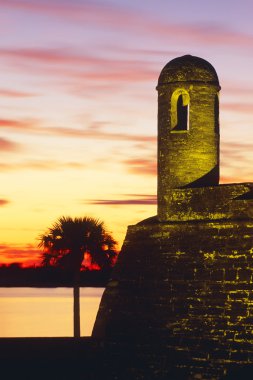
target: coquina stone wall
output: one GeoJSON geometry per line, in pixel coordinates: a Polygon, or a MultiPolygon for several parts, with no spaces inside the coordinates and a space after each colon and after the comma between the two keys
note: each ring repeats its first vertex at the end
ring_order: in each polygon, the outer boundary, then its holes
{"type": "Polygon", "coordinates": [[[122,363],[116,368],[113,364],[115,379],[129,378],[138,379],[192,379],[221,379],[232,364],[243,365],[253,362],[253,220],[241,220],[171,223],[158,223],[155,217],[145,222],[129,227],[116,269],[103,297],[92,336],[101,338],[108,342],[109,352],[114,352],[112,362],[122,363]]]}

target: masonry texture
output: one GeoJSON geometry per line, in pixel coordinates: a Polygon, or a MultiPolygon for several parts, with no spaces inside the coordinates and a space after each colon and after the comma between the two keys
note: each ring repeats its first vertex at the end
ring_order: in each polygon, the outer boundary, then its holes
{"type": "Polygon", "coordinates": [[[200,58],[189,56],[184,56],[173,60],[164,67],[159,77],[157,86],[158,94],[158,216],[161,221],[167,220],[167,211],[170,206],[168,195],[169,189],[181,188],[187,186],[193,187],[217,185],[219,180],[219,118],[218,95],[220,87],[217,75],[214,68],[207,62],[200,58]],[[173,130],[174,119],[178,119],[177,108],[173,103],[178,101],[180,94],[189,96],[188,113],[188,128],[184,130],[173,130]]]}
{"type": "Polygon", "coordinates": [[[208,62],[196,57],[184,56],[169,62],[162,71],[158,83],[158,214],[133,226],[129,226],[119,259],[102,299],[92,335],[103,340],[108,353],[106,365],[112,379],[179,380],[220,380],[235,366],[243,367],[253,362],[253,183],[219,185],[219,141],[218,92],[220,88],[216,72],[208,62]]]}

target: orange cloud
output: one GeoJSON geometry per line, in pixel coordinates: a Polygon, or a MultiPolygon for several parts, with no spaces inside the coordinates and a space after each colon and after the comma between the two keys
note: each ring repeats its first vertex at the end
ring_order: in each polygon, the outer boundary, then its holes
{"type": "Polygon", "coordinates": [[[0,207],[3,206],[4,206],[10,203],[10,201],[5,199],[0,199],[0,207]]]}
{"type": "Polygon", "coordinates": [[[156,176],[157,174],[157,161],[155,157],[152,161],[152,159],[129,159],[122,162],[127,165],[127,170],[131,173],[141,175],[149,175],[156,176]]]}
{"type": "Polygon", "coordinates": [[[15,245],[11,246],[6,244],[1,244],[0,247],[0,264],[2,264],[21,263],[23,267],[24,266],[39,265],[40,261],[41,251],[32,245],[29,244],[24,246],[19,246],[15,245]]]}
{"type": "Polygon", "coordinates": [[[22,130],[20,131],[28,130],[32,130],[35,124],[38,124],[38,121],[29,119],[30,120],[24,120],[6,119],[0,119],[0,127],[11,129],[22,130]]]}

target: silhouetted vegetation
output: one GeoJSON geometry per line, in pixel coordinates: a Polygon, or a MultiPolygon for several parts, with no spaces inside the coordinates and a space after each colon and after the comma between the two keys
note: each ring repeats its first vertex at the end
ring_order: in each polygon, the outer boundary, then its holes
{"type": "Polygon", "coordinates": [[[40,236],[40,242],[39,247],[43,248],[42,261],[42,265],[47,268],[50,267],[61,268],[72,281],[73,285],[74,307],[74,337],[80,337],[80,273],[82,266],[86,267],[85,262],[89,263],[88,267],[95,266],[102,270],[107,270],[111,268],[116,254],[115,246],[116,242],[111,235],[106,230],[102,221],[89,217],[78,218],[64,217],[60,217],[46,233],[40,236]]]}
{"type": "Polygon", "coordinates": [[[43,248],[42,260],[41,265],[47,267],[53,266],[61,268],[65,271],[75,273],[77,269],[79,273],[81,268],[86,269],[108,269],[112,267],[114,263],[116,255],[116,243],[111,234],[107,232],[103,222],[97,219],[89,217],[78,218],[64,217],[60,217],[46,233],[40,236],[40,242],[39,247],[43,248]]]}

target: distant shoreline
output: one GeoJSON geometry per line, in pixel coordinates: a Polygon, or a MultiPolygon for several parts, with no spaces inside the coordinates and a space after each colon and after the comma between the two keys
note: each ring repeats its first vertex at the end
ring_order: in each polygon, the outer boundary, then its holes
{"type": "MultiPolygon", "coordinates": [[[[68,287],[73,287],[73,280],[71,275],[57,268],[46,268],[40,267],[36,268],[0,267],[0,288],[7,287],[28,287],[45,288],[68,287]]],[[[111,268],[106,271],[84,271],[80,272],[80,287],[105,287],[110,277],[111,272],[111,268]]]]}

